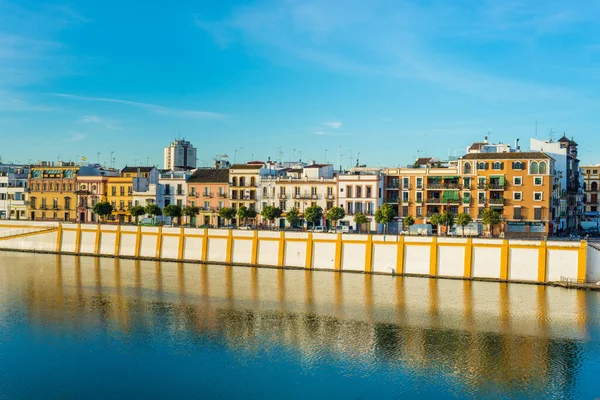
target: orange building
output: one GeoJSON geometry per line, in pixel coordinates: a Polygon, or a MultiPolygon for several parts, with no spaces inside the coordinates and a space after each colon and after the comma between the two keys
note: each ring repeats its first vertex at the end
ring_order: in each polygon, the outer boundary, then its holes
{"type": "Polygon", "coordinates": [[[189,222],[194,225],[212,225],[216,227],[225,224],[218,215],[219,210],[225,207],[229,207],[229,170],[225,169],[198,169],[187,179],[187,206],[196,206],[200,208],[200,212],[198,217],[189,222]]]}

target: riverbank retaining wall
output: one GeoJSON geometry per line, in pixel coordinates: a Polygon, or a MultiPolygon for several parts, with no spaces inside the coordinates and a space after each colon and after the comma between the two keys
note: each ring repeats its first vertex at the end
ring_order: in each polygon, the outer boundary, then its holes
{"type": "Polygon", "coordinates": [[[40,222],[24,222],[0,221],[0,249],[86,255],[231,264],[238,264],[392,274],[547,283],[565,280],[588,281],[599,275],[595,265],[587,266],[591,259],[586,242],[558,241],[534,241],[466,238],[426,237],[406,237],[402,236],[230,230],[188,228],[102,225],[49,224],[40,222]]]}

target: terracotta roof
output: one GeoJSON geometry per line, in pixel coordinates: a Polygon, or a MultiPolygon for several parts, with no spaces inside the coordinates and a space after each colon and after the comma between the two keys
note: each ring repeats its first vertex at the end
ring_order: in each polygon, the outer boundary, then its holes
{"type": "Polygon", "coordinates": [[[230,167],[230,169],[259,169],[264,167],[264,164],[260,163],[262,164],[235,164],[230,167]]]}
{"type": "Polygon", "coordinates": [[[307,168],[321,168],[326,166],[330,166],[332,164],[314,164],[312,165],[304,166],[305,170],[307,168]]]}
{"type": "Polygon", "coordinates": [[[429,163],[432,162],[433,158],[429,157],[420,157],[422,158],[417,158],[417,159],[414,164],[420,165],[424,165],[429,163]]]}
{"type": "Polygon", "coordinates": [[[188,178],[187,182],[214,183],[228,183],[229,179],[229,169],[198,169],[188,178]]]}
{"type": "Polygon", "coordinates": [[[139,168],[140,172],[150,172],[155,167],[147,167],[149,166],[141,167],[127,167],[123,168],[122,172],[137,172],[139,168]]]}
{"type": "Polygon", "coordinates": [[[579,145],[571,139],[568,139],[568,137],[566,137],[566,134],[562,134],[564,135],[557,141],[563,143],[567,143],[570,145],[575,146],[579,145]]]}
{"type": "Polygon", "coordinates": [[[246,164],[251,165],[259,164],[262,165],[266,164],[262,161],[251,161],[246,164]]]}
{"type": "Polygon", "coordinates": [[[489,160],[495,160],[518,159],[551,159],[551,157],[546,154],[542,152],[505,152],[501,153],[485,153],[467,154],[459,159],[472,160],[478,160],[482,159],[489,160]]]}
{"type": "Polygon", "coordinates": [[[481,150],[481,148],[487,143],[483,142],[474,142],[469,148],[469,150],[481,150]]]}

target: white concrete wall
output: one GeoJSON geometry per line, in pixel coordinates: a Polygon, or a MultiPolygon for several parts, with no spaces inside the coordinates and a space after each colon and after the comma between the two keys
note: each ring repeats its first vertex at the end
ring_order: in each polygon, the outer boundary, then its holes
{"type": "Polygon", "coordinates": [[[534,249],[517,248],[510,249],[509,254],[510,265],[508,278],[511,280],[536,281],[538,277],[538,271],[539,249],[533,248],[534,249]]]}

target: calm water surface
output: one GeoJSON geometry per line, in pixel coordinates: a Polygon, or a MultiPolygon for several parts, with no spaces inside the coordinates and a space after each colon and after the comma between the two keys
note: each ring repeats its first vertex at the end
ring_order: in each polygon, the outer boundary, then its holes
{"type": "Polygon", "coordinates": [[[539,286],[397,277],[167,263],[12,253],[0,253],[0,398],[101,398],[304,399],[472,398],[600,398],[600,294],[539,286]]]}

